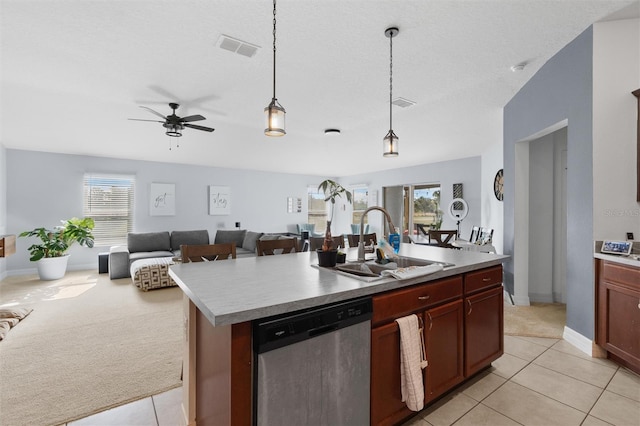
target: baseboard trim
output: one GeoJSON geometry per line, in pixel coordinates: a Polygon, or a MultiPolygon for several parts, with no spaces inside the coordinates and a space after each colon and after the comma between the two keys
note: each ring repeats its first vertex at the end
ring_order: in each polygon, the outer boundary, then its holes
{"type": "Polygon", "coordinates": [[[515,295],[514,295],[512,301],[513,299],[514,304],[518,306],[530,306],[530,300],[528,296],[523,297],[515,295]]]}
{"type": "Polygon", "coordinates": [[[593,348],[594,342],[590,339],[586,337],[566,326],[565,325],[563,335],[563,339],[581,351],[590,356],[594,356],[593,352],[593,348]]]}

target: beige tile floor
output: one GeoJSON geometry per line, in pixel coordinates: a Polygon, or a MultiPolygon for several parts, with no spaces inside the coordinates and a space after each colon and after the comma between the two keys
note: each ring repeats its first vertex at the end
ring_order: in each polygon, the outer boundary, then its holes
{"type": "MultiPolygon", "coordinates": [[[[562,340],[540,338],[505,336],[505,354],[477,377],[418,414],[403,426],[485,425],[490,426],[506,425],[565,426],[573,425],[594,426],[616,425],[621,426],[640,426],[640,376],[633,373],[607,360],[591,358],[562,340]]],[[[171,391],[112,409],[68,424],[68,426],[151,426],[178,425],[180,417],[181,387],[171,391]]]]}

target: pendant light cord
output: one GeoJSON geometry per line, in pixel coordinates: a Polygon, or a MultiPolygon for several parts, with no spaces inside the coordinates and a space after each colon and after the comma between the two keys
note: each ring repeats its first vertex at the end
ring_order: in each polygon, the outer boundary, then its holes
{"type": "Polygon", "coordinates": [[[274,0],[273,3],[273,99],[276,100],[276,0],[274,0]]]}
{"type": "Polygon", "coordinates": [[[392,130],[392,94],[393,86],[392,81],[393,81],[392,77],[393,73],[393,44],[392,39],[393,41],[393,34],[389,37],[390,41],[390,93],[389,97],[390,119],[390,130],[392,130]]]}

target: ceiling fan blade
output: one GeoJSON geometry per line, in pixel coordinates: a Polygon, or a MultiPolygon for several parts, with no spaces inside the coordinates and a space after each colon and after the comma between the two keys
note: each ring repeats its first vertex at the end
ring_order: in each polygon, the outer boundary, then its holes
{"type": "Polygon", "coordinates": [[[168,118],[163,115],[157,112],[152,109],[145,106],[141,106],[139,107],[145,109],[154,114],[166,120],[168,118]]]}
{"type": "Polygon", "coordinates": [[[156,120],[140,119],[129,118],[128,120],[137,121],[142,121],[155,122],[164,123],[165,121],[156,120]]]}
{"type": "Polygon", "coordinates": [[[185,122],[189,122],[205,120],[205,119],[206,118],[201,115],[193,115],[185,117],[184,117],[180,119],[180,121],[185,122]]]}
{"type": "Polygon", "coordinates": [[[213,132],[215,129],[203,126],[196,125],[190,124],[186,123],[188,124],[184,124],[185,127],[187,127],[195,129],[209,132],[213,132]]]}

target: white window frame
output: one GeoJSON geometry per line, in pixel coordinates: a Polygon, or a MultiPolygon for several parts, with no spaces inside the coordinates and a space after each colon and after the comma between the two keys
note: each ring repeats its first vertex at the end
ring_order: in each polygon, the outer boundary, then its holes
{"type": "Polygon", "coordinates": [[[95,225],[93,232],[96,246],[127,245],[127,234],[133,230],[135,181],[135,176],[127,175],[100,173],[85,173],[83,179],[83,215],[94,219],[95,225]]]}
{"type": "Polygon", "coordinates": [[[308,219],[308,223],[312,223],[316,225],[315,230],[316,233],[324,233],[329,215],[328,206],[327,202],[324,203],[324,207],[323,211],[319,208],[315,209],[312,208],[312,200],[324,200],[325,196],[323,192],[318,189],[318,185],[309,185],[307,188],[307,197],[308,211],[307,215],[308,219]]]}

